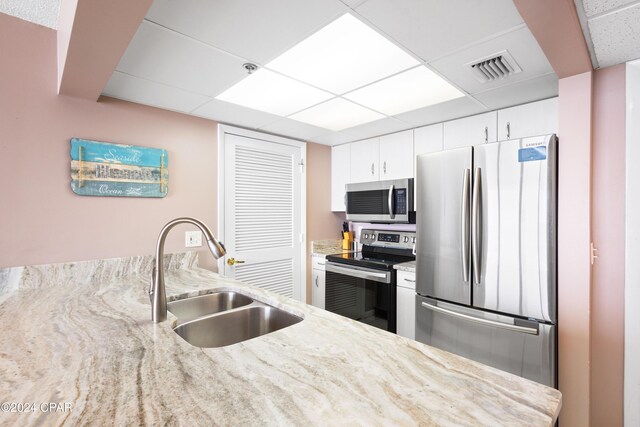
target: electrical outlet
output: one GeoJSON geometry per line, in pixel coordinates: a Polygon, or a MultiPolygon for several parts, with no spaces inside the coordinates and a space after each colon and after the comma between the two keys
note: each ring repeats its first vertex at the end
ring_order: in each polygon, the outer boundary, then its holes
{"type": "Polygon", "coordinates": [[[201,231],[188,231],[186,232],[185,233],[185,247],[198,247],[202,246],[202,235],[201,231]]]}

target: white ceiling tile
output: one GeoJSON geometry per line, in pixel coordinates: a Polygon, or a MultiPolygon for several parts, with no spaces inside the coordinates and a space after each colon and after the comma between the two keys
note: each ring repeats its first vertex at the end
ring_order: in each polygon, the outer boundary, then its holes
{"type": "Polygon", "coordinates": [[[485,105],[491,110],[503,108],[543,99],[553,97],[558,95],[558,77],[554,74],[549,74],[544,76],[535,78],[528,80],[474,95],[474,97],[485,105]]]}
{"type": "Polygon", "coordinates": [[[345,14],[265,65],[265,67],[336,94],[344,93],[420,64],[417,60],[351,14],[345,14]]]}
{"type": "Polygon", "coordinates": [[[342,132],[332,132],[327,134],[311,138],[310,141],[311,142],[328,145],[332,146],[345,143],[354,141],[359,139],[349,134],[342,132]]]}
{"type": "Polygon", "coordinates": [[[278,0],[278,2],[249,0],[220,0],[212,1],[190,0],[155,0],[147,15],[147,19],[244,58],[263,64],[286,50],[331,21],[347,10],[346,6],[338,0],[278,0]]]}
{"type": "Polygon", "coordinates": [[[346,129],[349,135],[353,135],[358,139],[362,139],[387,134],[412,128],[412,125],[394,118],[385,118],[368,123],[346,129]]]}
{"type": "Polygon", "coordinates": [[[324,135],[327,133],[327,129],[322,128],[283,117],[281,120],[269,124],[260,128],[260,129],[268,132],[306,140],[320,135],[324,135]]]}
{"type": "Polygon", "coordinates": [[[352,92],[343,96],[346,98],[387,115],[394,115],[419,108],[436,104],[464,96],[464,94],[425,66],[419,66],[352,92]]]}
{"type": "Polygon", "coordinates": [[[179,89],[142,79],[115,71],[112,75],[107,85],[102,92],[103,95],[164,109],[187,113],[206,102],[209,98],[205,96],[184,91],[179,89]]]}
{"type": "Polygon", "coordinates": [[[464,117],[487,111],[483,106],[468,97],[463,97],[435,105],[400,114],[395,117],[414,126],[420,126],[450,120],[455,118],[464,117]]]}
{"type": "Polygon", "coordinates": [[[601,67],[605,67],[640,58],[640,3],[630,8],[624,9],[614,13],[605,15],[589,21],[589,28],[596,56],[601,67]]]}
{"type": "Polygon", "coordinates": [[[553,70],[544,54],[528,28],[524,27],[514,31],[508,32],[498,37],[430,63],[431,67],[462,89],[471,94],[499,87],[553,72],[553,70]],[[522,72],[512,75],[507,78],[483,83],[479,82],[472,73],[470,67],[464,65],[470,62],[478,60],[505,50],[510,53],[516,62],[521,67],[522,72]]]}
{"type": "Polygon", "coordinates": [[[354,8],[360,5],[366,1],[368,0],[341,0],[344,4],[352,8],[354,8]]]}
{"type": "Polygon", "coordinates": [[[133,75],[186,90],[203,94],[209,96],[215,96],[247,75],[242,66],[243,61],[207,46],[197,41],[144,20],[117,66],[117,70],[133,75]]]}
{"type": "Polygon", "coordinates": [[[577,0],[582,2],[586,16],[589,17],[606,12],[610,10],[618,8],[627,4],[637,2],[637,0],[577,0]]]}
{"type": "Polygon", "coordinates": [[[365,123],[385,117],[383,115],[340,98],[335,98],[328,101],[289,116],[289,118],[330,130],[338,131],[365,123]]]}
{"type": "Polygon", "coordinates": [[[357,12],[395,40],[413,52],[424,60],[431,60],[523,23],[522,19],[514,5],[512,0],[485,0],[481,1],[455,0],[444,1],[440,0],[369,0],[356,9],[357,12]]]}
{"type": "Polygon", "coordinates": [[[228,124],[257,129],[268,124],[282,119],[281,117],[218,100],[213,99],[191,112],[192,115],[209,119],[228,124]]]}
{"type": "Polygon", "coordinates": [[[0,0],[0,12],[12,16],[40,25],[54,29],[57,29],[58,21],[60,0],[0,0]]]}

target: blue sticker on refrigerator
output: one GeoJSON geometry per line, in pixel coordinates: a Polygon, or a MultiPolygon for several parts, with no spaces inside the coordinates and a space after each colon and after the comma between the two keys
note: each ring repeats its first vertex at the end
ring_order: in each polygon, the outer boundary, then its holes
{"type": "Polygon", "coordinates": [[[547,159],[546,150],[546,146],[539,146],[537,147],[522,148],[518,150],[518,162],[541,161],[547,159]]]}

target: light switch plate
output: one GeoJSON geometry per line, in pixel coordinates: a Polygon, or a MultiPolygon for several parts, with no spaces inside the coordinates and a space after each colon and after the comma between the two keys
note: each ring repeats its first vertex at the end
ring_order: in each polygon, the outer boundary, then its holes
{"type": "Polygon", "coordinates": [[[185,247],[198,247],[202,246],[202,235],[201,231],[188,231],[186,232],[185,233],[185,247]]]}

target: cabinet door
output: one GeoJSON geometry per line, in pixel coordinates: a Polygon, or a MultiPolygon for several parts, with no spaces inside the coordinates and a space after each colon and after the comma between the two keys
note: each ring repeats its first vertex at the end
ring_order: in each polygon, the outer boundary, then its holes
{"type": "Polygon", "coordinates": [[[356,142],[349,144],[351,152],[350,161],[351,166],[350,171],[350,183],[354,183],[376,181],[379,179],[379,172],[378,168],[379,162],[379,137],[369,139],[356,142]]]}
{"type": "Polygon", "coordinates": [[[408,178],[413,178],[413,164],[414,138],[413,129],[380,137],[380,175],[379,173],[380,180],[408,178]]]}
{"type": "Polygon", "coordinates": [[[517,139],[525,137],[550,134],[558,132],[558,97],[522,105],[509,108],[498,111],[498,140],[517,139]]]}
{"type": "Polygon", "coordinates": [[[331,211],[345,211],[345,185],[349,182],[350,176],[350,144],[346,144],[332,147],[331,166],[331,211]]]}
{"type": "Polygon", "coordinates": [[[493,142],[497,141],[497,111],[486,113],[451,121],[444,123],[444,150],[471,146],[488,142],[493,142]]]}
{"type": "Polygon", "coordinates": [[[314,269],[312,271],[312,305],[321,309],[325,309],[325,271],[314,269]]]}
{"type": "Polygon", "coordinates": [[[397,289],[397,334],[406,338],[415,339],[415,299],[416,293],[409,288],[405,288],[398,286],[397,289]]]}
{"type": "MultiPolygon", "coordinates": [[[[414,177],[417,177],[416,160],[418,155],[439,151],[443,150],[443,126],[442,122],[437,124],[414,129],[414,160],[413,165],[414,177]]],[[[417,200],[418,188],[420,184],[416,179],[414,185],[414,206],[417,206],[417,200]]]]}

